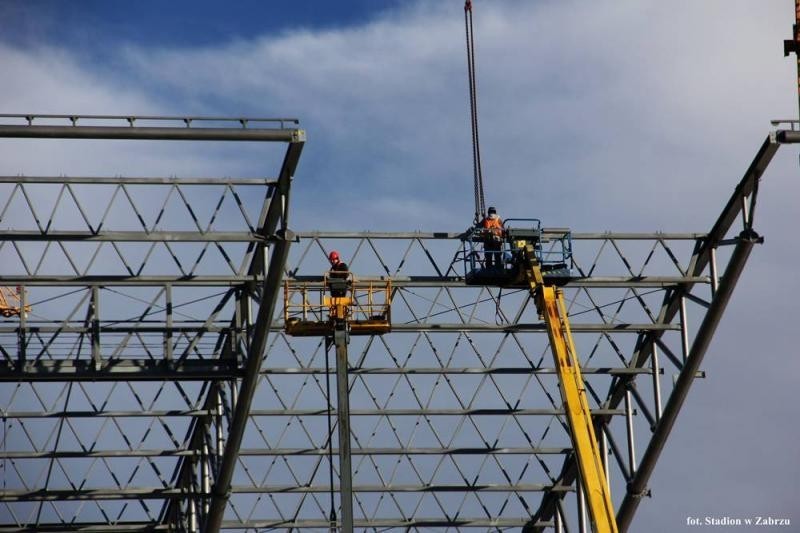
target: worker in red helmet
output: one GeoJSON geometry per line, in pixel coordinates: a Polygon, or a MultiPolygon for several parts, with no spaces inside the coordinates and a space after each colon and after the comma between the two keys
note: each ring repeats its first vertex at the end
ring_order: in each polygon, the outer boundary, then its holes
{"type": "Polygon", "coordinates": [[[483,237],[485,257],[485,266],[489,269],[500,269],[502,266],[502,260],[501,255],[504,232],[502,219],[497,215],[497,211],[495,207],[489,207],[486,215],[479,224],[479,227],[483,229],[483,237]]]}
{"type": "MultiPolygon", "coordinates": [[[[341,279],[346,280],[349,278],[349,269],[346,263],[342,262],[337,251],[334,250],[329,253],[328,257],[331,267],[328,274],[329,280],[337,280],[341,279]]],[[[346,286],[342,283],[335,283],[331,283],[331,296],[336,297],[341,297],[346,296],[346,286]]]]}

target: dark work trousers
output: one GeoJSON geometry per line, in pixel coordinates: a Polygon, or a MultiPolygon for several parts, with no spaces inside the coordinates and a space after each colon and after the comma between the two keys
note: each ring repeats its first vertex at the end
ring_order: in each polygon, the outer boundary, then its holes
{"type": "Polygon", "coordinates": [[[484,244],[485,262],[486,268],[500,269],[502,266],[501,251],[502,247],[502,243],[496,242],[487,242],[484,244]]]}

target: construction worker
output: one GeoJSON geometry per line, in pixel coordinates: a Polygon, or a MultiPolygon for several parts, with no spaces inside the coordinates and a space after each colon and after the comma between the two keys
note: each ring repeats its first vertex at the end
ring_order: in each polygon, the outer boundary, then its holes
{"type": "Polygon", "coordinates": [[[488,207],[487,214],[479,223],[479,227],[483,229],[483,238],[485,257],[485,265],[487,269],[502,269],[502,259],[501,255],[504,232],[502,219],[497,215],[497,211],[495,207],[488,207]]]}
{"type": "Polygon", "coordinates": [[[346,296],[347,290],[346,286],[349,275],[349,269],[346,263],[342,262],[338,252],[334,250],[329,253],[328,257],[331,267],[328,274],[331,296],[334,297],[342,297],[346,296]]]}

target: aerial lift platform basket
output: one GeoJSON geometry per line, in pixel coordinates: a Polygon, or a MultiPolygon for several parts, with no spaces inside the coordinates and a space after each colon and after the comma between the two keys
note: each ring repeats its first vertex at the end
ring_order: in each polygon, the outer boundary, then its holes
{"type": "Polygon", "coordinates": [[[533,218],[509,219],[504,222],[499,251],[486,251],[485,244],[495,237],[490,230],[479,227],[473,227],[463,234],[461,254],[463,258],[465,281],[467,285],[484,285],[513,288],[527,288],[528,284],[523,258],[525,247],[529,244],[533,246],[535,256],[547,283],[560,286],[565,284],[571,279],[572,255],[572,244],[571,231],[566,228],[542,228],[540,220],[533,218]],[[497,254],[500,266],[496,267],[486,267],[486,253],[497,254]]]}
{"type": "Polygon", "coordinates": [[[391,298],[392,288],[390,280],[370,281],[357,281],[350,272],[346,278],[337,278],[326,273],[323,282],[309,282],[287,279],[285,283],[284,298],[284,321],[286,333],[295,336],[326,336],[331,334],[334,321],[345,321],[350,335],[379,335],[391,332],[391,298]]]}
{"type": "Polygon", "coordinates": [[[22,288],[17,287],[16,290],[8,287],[0,287],[0,314],[4,317],[20,316],[22,312],[27,313],[32,309],[30,305],[23,305],[21,300],[22,288]]]}

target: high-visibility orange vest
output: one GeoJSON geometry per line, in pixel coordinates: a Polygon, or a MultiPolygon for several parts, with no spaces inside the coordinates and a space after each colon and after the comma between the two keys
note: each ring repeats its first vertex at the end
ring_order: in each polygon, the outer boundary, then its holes
{"type": "Polygon", "coordinates": [[[491,233],[501,238],[503,234],[502,221],[499,217],[492,219],[487,217],[483,219],[482,224],[483,228],[490,230],[491,233]]]}

